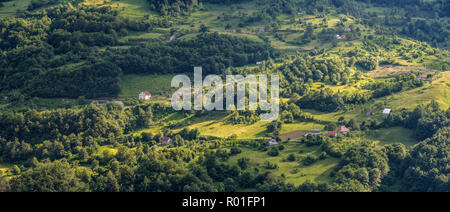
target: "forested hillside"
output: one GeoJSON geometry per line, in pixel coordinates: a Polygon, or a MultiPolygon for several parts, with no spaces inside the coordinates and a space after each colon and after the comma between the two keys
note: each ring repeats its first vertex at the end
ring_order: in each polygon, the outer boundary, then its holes
{"type": "Polygon", "coordinates": [[[133,0],[9,0],[0,3],[0,191],[151,192],[179,191],[184,192],[348,192],[449,191],[450,69],[450,2],[446,0],[407,0],[397,1],[375,0],[133,0]],[[169,103],[172,97],[171,78],[177,74],[192,76],[193,68],[202,66],[204,75],[280,75],[280,117],[272,122],[259,121],[263,111],[175,111],[169,103]],[[139,98],[141,92],[151,94],[150,101],[139,98]]]}

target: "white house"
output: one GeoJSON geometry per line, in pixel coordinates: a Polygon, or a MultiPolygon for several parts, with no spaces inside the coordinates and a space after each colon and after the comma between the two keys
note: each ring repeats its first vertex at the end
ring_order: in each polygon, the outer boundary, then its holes
{"type": "Polygon", "coordinates": [[[147,100],[145,101],[150,100],[151,96],[152,95],[148,92],[141,92],[139,95],[139,99],[142,100],[147,100]]]}
{"type": "Polygon", "coordinates": [[[259,61],[255,63],[258,65],[262,65],[264,63],[261,61],[259,61]]]}
{"type": "Polygon", "coordinates": [[[381,114],[384,116],[389,116],[392,112],[392,110],[390,109],[384,109],[383,113],[381,114]]]}
{"type": "Polygon", "coordinates": [[[277,145],[278,143],[275,139],[271,139],[268,141],[268,145],[271,146],[277,145]]]}

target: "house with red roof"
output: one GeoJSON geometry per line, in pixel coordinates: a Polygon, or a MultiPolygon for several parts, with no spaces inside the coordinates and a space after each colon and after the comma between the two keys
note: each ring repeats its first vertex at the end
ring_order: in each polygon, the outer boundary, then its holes
{"type": "Polygon", "coordinates": [[[330,136],[332,136],[336,137],[338,134],[336,131],[329,131],[328,134],[330,136]]]}
{"type": "Polygon", "coordinates": [[[351,131],[345,126],[340,126],[336,132],[339,134],[347,134],[351,131]]]}
{"type": "Polygon", "coordinates": [[[142,92],[139,94],[139,99],[142,100],[150,100],[151,96],[150,92],[146,91],[142,92]]]}

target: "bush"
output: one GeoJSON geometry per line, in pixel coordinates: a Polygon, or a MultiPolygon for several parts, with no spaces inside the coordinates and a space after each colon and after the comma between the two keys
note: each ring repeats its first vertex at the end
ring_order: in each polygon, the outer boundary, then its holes
{"type": "Polygon", "coordinates": [[[238,160],[238,166],[243,170],[247,169],[250,162],[250,159],[248,158],[242,158],[238,160]]]}
{"type": "Polygon", "coordinates": [[[293,154],[289,154],[287,158],[287,160],[292,162],[296,160],[296,156],[293,154]]]}
{"type": "Polygon", "coordinates": [[[236,147],[232,147],[234,148],[231,148],[230,153],[233,157],[234,156],[239,154],[243,151],[242,150],[236,147]]]}
{"type": "Polygon", "coordinates": [[[276,169],[278,168],[278,164],[269,162],[270,161],[266,161],[265,164],[265,168],[268,169],[273,169],[271,170],[276,169]]]}
{"type": "Polygon", "coordinates": [[[319,157],[320,160],[325,160],[328,156],[329,155],[325,152],[322,152],[319,157]]]}
{"type": "Polygon", "coordinates": [[[307,166],[312,164],[317,161],[317,157],[312,155],[308,155],[303,161],[304,165],[308,165],[307,166]]]}
{"type": "Polygon", "coordinates": [[[277,148],[271,148],[268,152],[267,154],[270,156],[275,157],[279,155],[279,152],[277,148]]]}

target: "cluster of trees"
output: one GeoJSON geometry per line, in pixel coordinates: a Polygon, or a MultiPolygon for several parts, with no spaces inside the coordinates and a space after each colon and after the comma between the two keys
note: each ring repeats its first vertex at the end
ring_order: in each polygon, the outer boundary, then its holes
{"type": "Polygon", "coordinates": [[[342,97],[339,93],[335,93],[329,88],[328,88],[316,91],[311,91],[309,92],[300,99],[297,103],[299,105],[303,108],[307,108],[319,110],[320,111],[333,112],[337,110],[345,104],[345,103],[342,97]]]}
{"type": "Polygon", "coordinates": [[[191,153],[185,153],[177,151],[165,152],[158,152],[144,145],[134,150],[121,147],[116,155],[104,155],[88,163],[90,169],[83,168],[79,165],[63,160],[50,161],[46,160],[40,162],[35,159],[29,164],[29,168],[21,172],[19,176],[15,177],[1,187],[6,190],[15,191],[33,191],[54,192],[79,191],[138,192],[161,191],[206,192],[235,191],[239,188],[256,188],[275,177],[267,172],[255,173],[251,171],[246,171],[247,167],[235,165],[231,166],[220,162],[225,158],[229,157],[230,153],[220,149],[207,151],[194,162],[188,165],[184,158],[192,158],[191,153]]]}
{"type": "Polygon", "coordinates": [[[258,112],[256,111],[247,110],[245,111],[239,111],[235,110],[227,120],[227,123],[237,125],[241,124],[250,125],[260,121],[260,117],[258,112]]]}
{"type": "Polygon", "coordinates": [[[340,83],[345,84],[349,83],[350,79],[350,72],[347,68],[347,63],[338,58],[332,57],[315,57],[305,56],[296,58],[291,62],[286,62],[276,70],[283,74],[284,78],[281,78],[280,85],[282,88],[281,92],[285,96],[292,96],[293,94],[304,95],[308,90],[307,82],[309,84],[316,82],[322,82],[326,84],[331,84],[336,85],[340,83]]]}
{"type": "Polygon", "coordinates": [[[416,75],[412,74],[399,74],[401,75],[396,75],[396,76],[387,80],[368,84],[364,86],[363,85],[364,89],[373,90],[372,97],[374,98],[378,98],[391,95],[391,94],[400,92],[405,90],[412,89],[423,86],[424,83],[417,78],[416,75]]]}
{"type": "Polygon", "coordinates": [[[385,152],[376,149],[376,147],[372,144],[367,144],[363,143],[363,144],[352,147],[343,155],[337,169],[334,182],[337,186],[338,190],[343,191],[350,191],[354,192],[369,191],[379,187],[384,176],[386,176],[389,171],[388,158],[385,152]]]}
{"type": "Polygon", "coordinates": [[[427,139],[414,147],[401,165],[400,174],[400,181],[402,185],[402,191],[420,192],[422,191],[433,192],[448,192],[450,187],[449,176],[449,169],[448,169],[450,150],[450,128],[447,123],[447,127],[442,128],[435,134],[431,138],[427,139]]]}
{"type": "Polygon", "coordinates": [[[433,100],[430,104],[426,105],[421,105],[415,108],[413,111],[409,112],[405,110],[394,113],[385,120],[383,124],[385,126],[403,126],[407,128],[415,131],[416,136],[419,140],[423,140],[432,137],[440,128],[448,126],[450,122],[450,109],[444,111],[439,108],[439,104],[433,100]]]}
{"type": "Polygon", "coordinates": [[[141,46],[117,49],[107,48],[101,52],[100,47],[104,46],[121,45],[119,38],[123,31],[144,31],[164,23],[157,20],[153,21],[146,20],[140,21],[130,20],[119,16],[117,11],[113,10],[109,7],[100,7],[74,6],[70,4],[51,7],[43,12],[26,14],[21,18],[8,18],[0,20],[0,27],[4,29],[0,34],[0,48],[2,52],[0,59],[0,76],[4,82],[0,86],[0,90],[4,93],[14,90],[18,90],[27,96],[50,97],[66,97],[75,98],[81,96],[89,98],[115,96],[120,92],[119,78],[122,74],[135,73],[185,73],[192,69],[192,65],[202,66],[207,73],[221,73],[228,67],[250,64],[275,56],[276,52],[268,45],[244,39],[213,33],[204,33],[190,40],[177,40],[169,43],[163,42],[150,42],[141,46]]]}
{"type": "Polygon", "coordinates": [[[0,144],[1,160],[14,162],[27,160],[31,157],[36,157],[40,159],[50,158],[54,159],[67,156],[67,153],[76,154],[81,150],[78,147],[93,145],[95,140],[103,138],[119,137],[134,130],[149,127],[153,119],[152,107],[148,106],[136,107],[131,110],[124,110],[120,105],[113,103],[109,103],[106,107],[94,105],[90,105],[80,109],[63,109],[52,111],[39,112],[32,110],[21,112],[4,111],[0,113],[2,121],[0,124],[3,129],[0,135],[0,144]]]}
{"type": "Polygon", "coordinates": [[[81,96],[92,97],[117,95],[119,91],[118,80],[121,70],[115,65],[101,59],[95,59],[99,46],[116,44],[118,38],[115,32],[123,29],[142,30],[147,28],[146,24],[134,28],[130,20],[119,17],[117,13],[107,7],[95,8],[81,6],[77,7],[68,4],[51,8],[41,13],[34,13],[22,18],[8,18],[0,20],[0,25],[4,30],[0,34],[0,47],[2,51],[0,74],[3,80],[0,90],[5,92],[15,89],[21,89],[24,94],[45,97],[76,97],[81,96]]]}
{"type": "Polygon", "coordinates": [[[32,0],[27,8],[27,10],[31,11],[36,9],[39,8],[51,5],[59,2],[61,0],[32,0]]]}
{"type": "MultiPolygon", "coordinates": [[[[449,48],[450,42],[448,38],[450,32],[448,28],[449,24],[447,21],[438,20],[442,17],[448,17],[450,13],[450,3],[444,0],[430,1],[411,0],[391,1],[380,0],[374,1],[358,0],[356,1],[367,2],[391,8],[391,9],[388,13],[382,17],[375,13],[366,13],[359,11],[359,15],[363,18],[364,22],[371,25],[386,26],[389,30],[421,41],[425,41],[433,45],[434,47],[449,48]]],[[[345,5],[350,5],[352,0],[336,0],[341,2],[346,1],[345,5]]]]}
{"type": "Polygon", "coordinates": [[[314,121],[314,117],[312,115],[301,110],[299,106],[294,103],[287,103],[283,102],[281,103],[280,104],[280,111],[282,111],[280,119],[282,121],[285,123],[291,123],[295,120],[300,121],[314,121]]]}
{"type": "Polygon", "coordinates": [[[194,9],[199,8],[201,8],[203,2],[207,3],[224,4],[228,5],[233,3],[246,1],[244,0],[222,0],[224,1],[218,0],[167,0],[163,1],[157,0],[147,0],[147,1],[151,6],[152,9],[158,11],[161,15],[166,16],[168,15],[175,16],[187,14],[194,9]]]}
{"type": "Polygon", "coordinates": [[[326,112],[332,112],[340,109],[347,104],[363,104],[368,102],[374,98],[379,98],[403,91],[423,86],[424,82],[418,79],[415,74],[400,74],[388,79],[376,81],[376,82],[366,84],[361,88],[371,90],[371,92],[357,92],[349,94],[343,94],[339,92],[334,92],[329,88],[315,90],[307,89],[305,93],[302,97],[294,98],[297,104],[304,108],[313,109],[326,112]]]}
{"type": "Polygon", "coordinates": [[[217,33],[202,33],[194,38],[187,40],[181,39],[166,43],[151,43],[147,45],[133,47],[129,49],[121,50],[117,50],[111,58],[120,67],[124,70],[124,73],[156,73],[160,74],[169,73],[188,73],[192,71],[193,65],[202,66],[205,74],[221,74],[229,67],[236,67],[255,63],[272,57],[276,57],[277,53],[274,49],[266,44],[226,35],[221,35],[217,33]]]}

